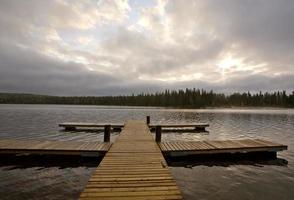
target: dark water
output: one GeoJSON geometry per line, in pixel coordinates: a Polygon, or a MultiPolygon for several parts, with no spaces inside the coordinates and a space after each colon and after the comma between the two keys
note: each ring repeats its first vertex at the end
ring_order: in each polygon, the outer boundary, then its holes
{"type": "MultiPolygon", "coordinates": [[[[250,109],[246,110],[230,109],[210,109],[196,110],[118,107],[76,106],[50,105],[0,105],[0,138],[12,138],[58,140],[66,141],[70,140],[83,141],[102,141],[103,134],[82,132],[76,133],[68,133],[60,131],[57,124],[61,122],[71,121],[90,122],[105,122],[122,123],[129,119],[140,119],[145,120],[146,115],[151,115],[151,121],[160,123],[185,122],[206,122],[210,123],[209,133],[167,133],[163,135],[163,140],[181,140],[228,139],[261,138],[282,143],[288,145],[288,150],[278,154],[279,158],[288,161],[287,165],[274,162],[254,163],[229,162],[225,163],[199,163],[190,167],[171,167],[174,176],[183,193],[185,199],[294,199],[294,152],[293,148],[294,142],[294,110],[284,109],[260,109],[256,110],[250,109]]],[[[23,167],[0,159],[0,199],[77,199],[95,168],[95,162],[89,165],[77,160],[70,161],[68,166],[56,163],[52,166],[43,166],[38,160],[32,165],[23,167]]],[[[116,132],[111,140],[115,140],[116,132]]]]}

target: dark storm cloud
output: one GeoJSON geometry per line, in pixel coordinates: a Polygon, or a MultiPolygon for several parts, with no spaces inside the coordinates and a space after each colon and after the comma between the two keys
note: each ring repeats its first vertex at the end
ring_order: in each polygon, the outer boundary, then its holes
{"type": "Polygon", "coordinates": [[[107,93],[107,87],[112,87],[112,85],[118,85],[119,81],[110,75],[99,73],[94,73],[87,70],[83,65],[69,62],[67,63],[30,51],[11,46],[0,44],[0,48],[6,51],[0,51],[0,58],[1,62],[0,65],[1,69],[0,78],[0,90],[8,92],[19,92],[51,94],[68,95],[76,95],[105,94],[107,93]]]}
{"type": "Polygon", "coordinates": [[[155,92],[161,89],[158,85],[145,82],[132,81],[132,79],[126,80],[119,79],[115,75],[93,72],[88,70],[81,64],[69,62],[63,62],[35,52],[20,48],[16,46],[11,46],[0,43],[0,49],[5,49],[5,51],[0,51],[0,70],[0,92],[11,92],[34,93],[56,95],[105,95],[138,93],[142,91],[151,92],[155,92]]]}

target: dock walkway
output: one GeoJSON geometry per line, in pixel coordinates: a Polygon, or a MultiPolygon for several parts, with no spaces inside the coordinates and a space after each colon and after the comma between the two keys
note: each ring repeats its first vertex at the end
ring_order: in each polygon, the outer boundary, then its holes
{"type": "Polygon", "coordinates": [[[81,194],[79,198],[83,200],[94,199],[140,199],[182,199],[180,191],[168,167],[159,147],[154,140],[146,123],[142,121],[128,121],[125,125],[120,135],[105,156],[97,168],[92,175],[85,189],[81,194]]]}

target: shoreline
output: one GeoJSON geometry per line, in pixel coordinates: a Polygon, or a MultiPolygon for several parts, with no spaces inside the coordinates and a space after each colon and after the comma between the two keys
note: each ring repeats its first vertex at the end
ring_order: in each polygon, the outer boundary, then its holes
{"type": "Polygon", "coordinates": [[[209,107],[174,107],[170,106],[164,107],[152,106],[128,105],[118,105],[108,104],[110,105],[102,104],[97,105],[89,104],[59,104],[37,103],[0,103],[0,105],[48,105],[67,106],[89,106],[93,107],[97,106],[102,107],[118,107],[123,108],[121,107],[130,108],[145,108],[150,109],[148,108],[155,109],[153,108],[166,109],[186,109],[190,110],[197,109],[233,109],[231,110],[238,109],[243,109],[247,110],[256,109],[264,110],[271,109],[271,110],[294,109],[294,107],[286,107],[272,106],[274,107],[266,106],[229,106],[209,107]]]}

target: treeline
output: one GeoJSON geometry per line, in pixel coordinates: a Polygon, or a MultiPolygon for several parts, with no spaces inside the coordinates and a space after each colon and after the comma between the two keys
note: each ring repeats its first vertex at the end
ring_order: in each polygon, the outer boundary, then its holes
{"type": "Polygon", "coordinates": [[[155,94],[144,93],[136,95],[122,96],[52,96],[40,95],[24,94],[0,93],[0,104],[63,104],[86,105],[108,105],[131,106],[147,106],[170,107],[196,108],[213,107],[230,107],[234,106],[261,107],[290,107],[294,108],[294,90],[291,94],[287,94],[286,91],[252,93],[248,92],[244,93],[235,93],[228,95],[220,93],[216,93],[212,91],[208,91],[196,89],[188,89],[184,90],[166,90],[163,92],[153,93],[155,94]]]}

